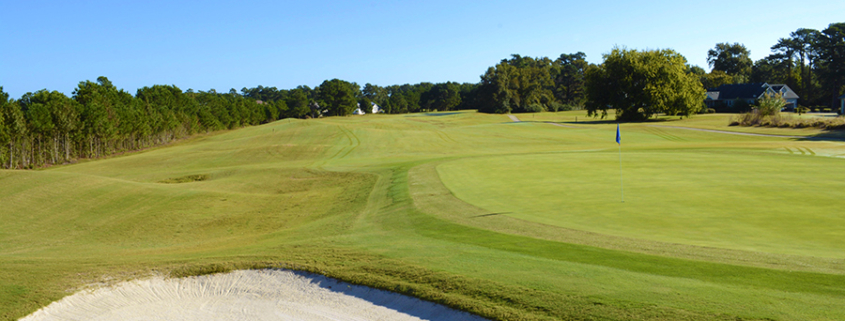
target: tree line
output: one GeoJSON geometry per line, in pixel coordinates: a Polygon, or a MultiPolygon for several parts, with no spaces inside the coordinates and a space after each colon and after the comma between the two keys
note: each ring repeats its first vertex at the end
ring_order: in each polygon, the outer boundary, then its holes
{"type": "Polygon", "coordinates": [[[278,105],[283,117],[295,118],[329,116],[343,116],[352,114],[359,106],[366,112],[370,114],[372,104],[376,104],[386,113],[409,113],[425,111],[444,111],[466,109],[475,109],[473,94],[476,90],[478,84],[449,82],[435,84],[427,82],[413,84],[395,85],[384,87],[368,83],[362,87],[356,83],[338,79],[327,80],[315,88],[303,86],[288,90],[261,86],[241,89],[241,94],[245,97],[266,103],[278,105]]]}
{"type": "Polygon", "coordinates": [[[753,82],[781,83],[790,86],[799,96],[799,103],[805,106],[828,106],[833,108],[838,104],[837,98],[845,89],[845,27],[845,23],[832,23],[825,29],[820,31],[814,29],[800,28],[790,33],[788,37],[781,38],[771,47],[772,53],[766,57],[756,61],[751,61],[749,49],[739,43],[720,43],[707,52],[707,60],[712,72],[706,74],[703,69],[695,67],[694,71],[700,78],[703,85],[707,88],[713,88],[725,84],[753,82]]]}
{"type": "Polygon", "coordinates": [[[285,118],[301,118],[350,115],[359,107],[369,113],[372,104],[377,104],[385,113],[404,113],[469,109],[492,113],[555,111],[586,108],[589,115],[605,117],[612,108],[619,120],[644,120],[656,114],[687,115],[703,111],[704,89],[730,83],[756,82],[785,83],[799,94],[802,104],[836,105],[836,99],[845,89],[845,23],[834,23],[824,30],[799,29],[772,46],[772,54],[756,62],[751,61],[748,50],[741,44],[719,43],[707,53],[712,72],[706,73],[702,67],[689,65],[683,56],[669,49],[640,51],[615,48],[603,57],[603,64],[588,64],[585,53],[561,54],[557,59],[524,57],[516,54],[488,68],[477,83],[417,83],[382,87],[368,83],[362,87],[356,83],[337,79],[326,80],[317,87],[299,86],[289,90],[260,86],[227,92],[182,90],[173,85],[157,85],[138,89],[134,95],[115,87],[106,77],[80,82],[70,98],[57,91],[40,90],[13,100],[0,86],[0,168],[27,168],[68,162],[78,158],[96,157],[163,144],[197,133],[255,125],[285,118]]]}
{"type": "Polygon", "coordinates": [[[138,89],[134,95],[116,87],[105,77],[100,77],[95,81],[81,81],[70,97],[58,91],[41,90],[24,94],[20,99],[12,99],[0,86],[0,167],[9,169],[18,168],[30,168],[70,162],[80,158],[96,158],[126,151],[137,150],[163,144],[198,133],[256,125],[284,118],[301,118],[351,115],[359,105],[369,113],[371,104],[376,102],[386,113],[401,113],[425,111],[438,111],[475,108],[467,103],[473,101],[469,96],[476,88],[477,84],[459,84],[454,82],[409,84],[385,87],[367,84],[362,89],[355,83],[337,79],[327,80],[315,88],[301,86],[288,90],[279,90],[274,87],[243,88],[240,93],[233,89],[228,92],[183,90],[173,85],[156,85],[138,89]]]}
{"type": "Polygon", "coordinates": [[[96,82],[88,81],[79,82],[71,98],[57,91],[41,90],[24,94],[19,100],[12,99],[0,88],[0,162],[3,168],[27,168],[69,162],[78,158],[94,158],[130,150],[135,150],[167,143],[179,138],[202,132],[241,127],[276,120],[280,112],[278,105],[257,103],[236,93],[218,93],[213,90],[195,92],[191,90],[184,92],[175,86],[159,85],[138,89],[134,96],[126,91],[117,89],[106,77],[99,77],[96,82]]]}
{"type": "Polygon", "coordinates": [[[590,115],[606,117],[608,110],[613,109],[620,120],[643,120],[657,114],[688,115],[705,111],[704,101],[705,90],[725,84],[754,82],[785,83],[798,94],[802,105],[826,105],[834,108],[838,103],[837,97],[845,91],[845,23],[833,23],[822,31],[800,28],[771,47],[773,54],[752,63],[746,46],[738,43],[720,43],[707,52],[707,61],[712,70],[709,74],[701,67],[688,64],[683,56],[671,50],[648,50],[640,51],[615,48],[603,57],[603,64],[587,64],[584,53],[564,54],[554,60],[545,57],[533,58],[515,55],[490,68],[482,75],[474,96],[478,111],[494,113],[552,111],[585,107],[590,115]]]}
{"type": "Polygon", "coordinates": [[[504,59],[496,65],[490,68],[481,76],[481,80],[472,97],[474,106],[481,112],[499,113],[520,112],[537,112],[547,110],[557,111],[577,108],[584,102],[584,74],[590,64],[586,62],[586,56],[582,51],[572,54],[561,54],[555,61],[546,57],[538,58],[525,57],[515,54],[509,59],[504,59]]]}

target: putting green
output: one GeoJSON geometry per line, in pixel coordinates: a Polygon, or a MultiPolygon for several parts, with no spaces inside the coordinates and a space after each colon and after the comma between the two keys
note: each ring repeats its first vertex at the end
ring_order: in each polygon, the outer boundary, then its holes
{"type": "Polygon", "coordinates": [[[445,185],[459,198],[493,213],[502,213],[515,218],[551,225],[600,233],[666,242],[744,250],[841,258],[845,257],[845,214],[841,208],[841,197],[845,187],[845,171],[836,170],[843,160],[826,157],[800,156],[765,151],[716,149],[712,150],[639,150],[623,152],[621,174],[618,151],[553,153],[474,158],[440,164],[438,171],[445,185]],[[624,184],[624,204],[622,198],[620,183],[624,184]]]}

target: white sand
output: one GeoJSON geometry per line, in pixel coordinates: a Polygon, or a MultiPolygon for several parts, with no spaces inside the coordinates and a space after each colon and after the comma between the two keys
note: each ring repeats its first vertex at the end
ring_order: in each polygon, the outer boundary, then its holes
{"type": "Polygon", "coordinates": [[[155,278],[121,283],[114,286],[76,293],[37,311],[21,320],[118,320],[122,321],[141,320],[486,320],[479,317],[418,299],[390,292],[345,283],[318,275],[286,270],[267,269],[239,271],[228,273],[176,279],[155,278]]]}

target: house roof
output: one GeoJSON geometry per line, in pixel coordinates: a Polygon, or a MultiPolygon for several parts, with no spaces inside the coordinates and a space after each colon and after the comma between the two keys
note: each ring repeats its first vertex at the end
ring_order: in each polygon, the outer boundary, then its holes
{"type": "Polygon", "coordinates": [[[714,100],[724,100],[745,99],[752,100],[758,98],[769,90],[771,90],[777,93],[782,93],[784,99],[796,99],[800,97],[786,85],[782,84],[752,83],[746,83],[744,84],[730,84],[724,85],[714,88],[708,89],[707,98],[714,100]]]}
{"type": "Polygon", "coordinates": [[[798,99],[799,97],[790,87],[784,84],[770,84],[771,88],[776,92],[782,92],[783,94],[783,98],[786,99],[798,99]]]}
{"type": "Polygon", "coordinates": [[[748,83],[744,84],[729,84],[720,86],[716,88],[709,89],[708,92],[718,92],[717,100],[749,99],[755,99],[761,95],[765,91],[767,87],[765,83],[748,83]]]}
{"type": "Polygon", "coordinates": [[[719,100],[720,94],[720,92],[718,91],[707,91],[706,94],[706,99],[713,100],[719,100]]]}

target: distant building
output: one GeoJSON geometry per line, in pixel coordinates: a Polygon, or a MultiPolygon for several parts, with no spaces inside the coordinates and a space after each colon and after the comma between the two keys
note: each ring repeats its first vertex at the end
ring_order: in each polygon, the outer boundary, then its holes
{"type": "Polygon", "coordinates": [[[384,112],[381,108],[381,107],[376,104],[377,103],[372,102],[372,113],[375,114],[380,113],[384,113],[384,112]]]}
{"type": "MultiPolygon", "coordinates": [[[[371,102],[372,107],[371,109],[373,114],[381,113],[385,113],[384,112],[378,105],[373,102],[371,102]]],[[[361,108],[360,103],[357,104],[357,108],[353,113],[353,115],[361,115],[366,114],[366,110],[361,108]]]]}
{"type": "Polygon", "coordinates": [[[738,102],[750,105],[755,103],[757,99],[766,94],[781,94],[786,102],[785,110],[794,110],[798,105],[798,100],[799,96],[790,88],[784,84],[752,83],[745,84],[731,84],[725,85],[715,88],[708,89],[705,100],[705,104],[710,108],[726,107],[729,109],[738,102]]]}

